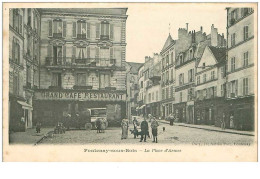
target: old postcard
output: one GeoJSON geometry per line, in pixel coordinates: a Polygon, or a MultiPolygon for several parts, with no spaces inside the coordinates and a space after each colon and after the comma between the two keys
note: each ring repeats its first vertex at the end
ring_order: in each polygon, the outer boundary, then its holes
{"type": "Polygon", "coordinates": [[[195,161],[257,161],[257,56],[257,12],[257,3],[3,3],[3,151],[4,161],[195,161]]]}

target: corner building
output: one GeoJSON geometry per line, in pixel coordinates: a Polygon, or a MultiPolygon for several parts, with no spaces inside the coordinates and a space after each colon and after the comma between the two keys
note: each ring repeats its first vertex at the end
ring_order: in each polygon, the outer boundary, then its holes
{"type": "Polygon", "coordinates": [[[255,18],[254,9],[250,8],[227,8],[227,20],[228,18],[227,27],[228,40],[227,51],[227,63],[226,61],[227,69],[227,89],[226,100],[228,105],[226,113],[227,119],[228,124],[232,114],[234,118],[234,128],[240,130],[253,130],[254,128],[255,91],[254,86],[255,69],[256,55],[254,54],[256,41],[254,37],[255,26],[254,21],[255,18]]]}
{"type": "Polygon", "coordinates": [[[108,122],[110,126],[116,126],[120,124],[121,119],[125,117],[126,113],[126,88],[125,49],[126,45],[125,38],[126,33],[125,31],[127,15],[126,16],[127,8],[115,8],[69,9],[52,9],[39,9],[41,16],[41,34],[40,57],[40,88],[35,94],[34,98],[35,102],[34,119],[41,121],[44,126],[52,125],[63,118],[69,113],[73,118],[78,112],[81,116],[91,108],[106,108],[108,122]]]}

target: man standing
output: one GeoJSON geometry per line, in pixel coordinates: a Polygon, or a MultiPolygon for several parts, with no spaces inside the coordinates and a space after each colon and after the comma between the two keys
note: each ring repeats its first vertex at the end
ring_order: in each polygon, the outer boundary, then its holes
{"type": "Polygon", "coordinates": [[[144,119],[141,123],[141,138],[140,142],[144,141],[143,140],[143,138],[145,143],[146,141],[146,136],[148,133],[148,121],[147,123],[146,118],[144,118],[144,119]]]}

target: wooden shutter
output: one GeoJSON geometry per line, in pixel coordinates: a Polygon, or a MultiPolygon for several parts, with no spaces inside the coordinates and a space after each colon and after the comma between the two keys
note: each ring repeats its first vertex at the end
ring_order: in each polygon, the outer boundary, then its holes
{"type": "Polygon", "coordinates": [[[66,37],[66,33],[67,25],[66,21],[63,21],[63,37],[66,37]]]}
{"type": "Polygon", "coordinates": [[[87,26],[87,38],[90,38],[90,33],[91,35],[90,30],[90,23],[88,21],[87,26]]]}
{"type": "Polygon", "coordinates": [[[90,47],[87,47],[87,58],[90,58],[90,47]]]}
{"type": "Polygon", "coordinates": [[[48,21],[49,27],[49,36],[52,36],[53,32],[53,31],[52,27],[53,29],[52,24],[52,20],[50,20],[48,21]]]}
{"type": "Polygon", "coordinates": [[[76,56],[76,47],[74,45],[72,48],[72,57],[75,58],[76,56]]]}
{"type": "Polygon", "coordinates": [[[47,51],[47,55],[49,58],[53,56],[52,53],[52,45],[48,45],[47,51]]]}
{"type": "Polygon", "coordinates": [[[231,83],[229,81],[227,84],[227,97],[230,97],[230,93],[231,83]]]}
{"type": "Polygon", "coordinates": [[[100,56],[99,51],[99,47],[96,47],[96,58],[99,58],[99,54],[100,56]]]}
{"type": "Polygon", "coordinates": [[[238,80],[236,80],[235,83],[235,95],[238,96],[238,80]]]}
{"type": "Polygon", "coordinates": [[[63,48],[63,64],[67,63],[66,62],[66,45],[64,45],[63,48]]]}
{"type": "Polygon", "coordinates": [[[113,40],[114,36],[114,25],[112,24],[110,24],[110,39],[113,40]]]}
{"type": "Polygon", "coordinates": [[[96,23],[96,38],[100,38],[100,23],[96,23]]]}
{"type": "Polygon", "coordinates": [[[72,28],[73,32],[73,37],[76,37],[76,22],[73,22],[73,30],[72,28]]]}

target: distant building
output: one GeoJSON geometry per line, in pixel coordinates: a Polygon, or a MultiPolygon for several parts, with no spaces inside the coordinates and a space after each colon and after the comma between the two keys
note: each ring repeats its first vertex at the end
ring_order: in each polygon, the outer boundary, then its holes
{"type": "Polygon", "coordinates": [[[138,107],[138,98],[137,100],[139,90],[138,89],[138,70],[143,64],[144,63],[126,62],[126,80],[127,98],[127,116],[130,121],[132,116],[137,116],[137,112],[136,108],[138,107]]]}
{"type": "Polygon", "coordinates": [[[195,119],[194,124],[202,124],[220,126],[220,119],[222,119],[222,115],[225,108],[225,90],[226,90],[225,86],[226,84],[225,71],[226,47],[219,47],[207,46],[205,49],[201,58],[198,62],[196,70],[196,80],[195,85],[196,83],[195,91],[196,95],[195,104],[195,119]]]}
{"type": "Polygon", "coordinates": [[[143,64],[140,68],[139,66],[138,73],[138,87],[139,91],[138,96],[138,107],[136,109],[139,116],[145,116],[145,110],[144,95],[144,91],[145,93],[144,88],[145,88],[144,85],[144,66],[143,64]]]}
{"type": "Polygon", "coordinates": [[[153,57],[146,57],[145,66],[146,71],[144,71],[145,78],[146,80],[144,81],[145,87],[144,92],[146,97],[145,102],[145,113],[147,117],[150,114],[155,117],[157,117],[157,118],[161,116],[161,83],[160,85],[161,77],[161,58],[159,54],[155,53],[153,57]]]}
{"type": "Polygon", "coordinates": [[[51,8],[49,9],[38,9],[41,15],[41,22],[40,67],[40,88],[35,92],[34,99],[35,106],[34,111],[35,119],[40,120],[44,126],[53,125],[64,118],[70,113],[73,119],[78,112],[81,116],[87,113],[90,108],[106,108],[107,119],[110,126],[120,125],[121,119],[125,117],[126,113],[126,66],[125,57],[126,43],[125,39],[126,33],[125,29],[127,16],[127,8],[82,8],[62,9],[51,8]]]}
{"type": "Polygon", "coordinates": [[[9,125],[10,131],[22,131],[33,126],[32,116],[33,108],[33,100],[34,90],[39,87],[39,57],[40,35],[40,12],[36,9],[20,9],[10,9],[9,16],[9,125]]]}
{"type": "Polygon", "coordinates": [[[234,124],[236,129],[245,130],[252,130],[254,127],[254,114],[255,108],[254,104],[255,100],[255,86],[254,84],[256,55],[254,54],[256,41],[254,37],[255,26],[254,21],[255,16],[253,8],[227,8],[227,20],[228,18],[227,27],[228,40],[227,47],[227,96],[228,111],[226,111],[226,115],[228,120],[232,114],[234,118],[234,124]]]}
{"type": "Polygon", "coordinates": [[[176,74],[176,85],[175,89],[176,101],[174,105],[175,112],[177,121],[182,122],[190,123],[194,124],[196,120],[194,117],[194,110],[195,84],[196,62],[200,61],[200,60],[205,48],[210,45],[216,47],[225,47],[226,43],[223,33],[222,35],[218,34],[218,30],[212,24],[211,29],[211,34],[207,35],[206,34],[201,27],[200,31],[195,32],[195,30],[188,33],[188,27],[185,29],[179,29],[179,34],[181,31],[181,35],[176,43],[178,53],[176,53],[176,62],[175,66],[176,74]],[[185,43],[186,48],[183,48],[183,43],[185,43]],[[182,48],[182,50],[179,49],[182,48]]]}

